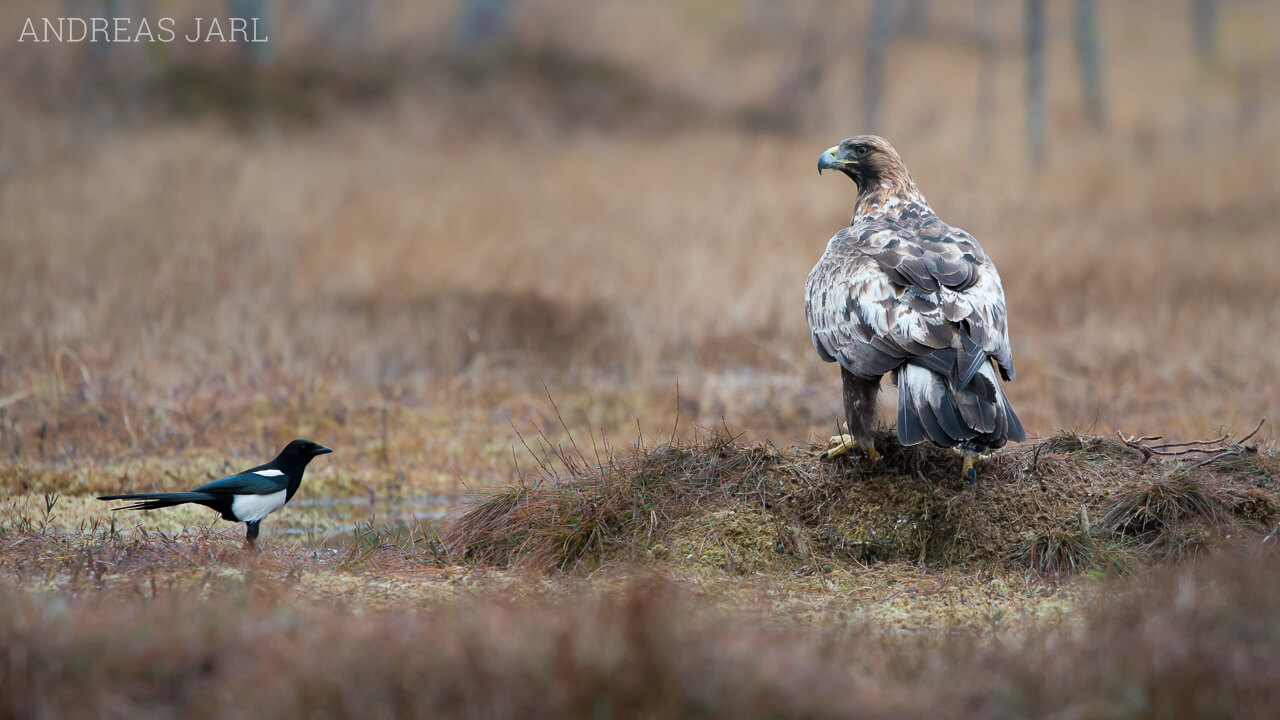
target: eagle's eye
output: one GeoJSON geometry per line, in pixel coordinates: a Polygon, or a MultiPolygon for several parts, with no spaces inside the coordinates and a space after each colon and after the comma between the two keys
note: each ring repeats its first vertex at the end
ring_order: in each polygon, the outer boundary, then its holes
{"type": "Polygon", "coordinates": [[[854,150],[855,156],[861,158],[866,156],[869,152],[868,147],[864,145],[856,146],[854,150]]]}

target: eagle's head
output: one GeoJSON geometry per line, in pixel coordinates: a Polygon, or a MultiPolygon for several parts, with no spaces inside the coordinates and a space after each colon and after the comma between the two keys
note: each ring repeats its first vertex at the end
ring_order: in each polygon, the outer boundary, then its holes
{"type": "Polygon", "coordinates": [[[855,181],[860,189],[873,188],[885,182],[897,185],[911,182],[905,166],[897,152],[885,139],[874,135],[859,135],[844,140],[822,153],[818,162],[819,174],[825,169],[837,169],[855,181]]]}

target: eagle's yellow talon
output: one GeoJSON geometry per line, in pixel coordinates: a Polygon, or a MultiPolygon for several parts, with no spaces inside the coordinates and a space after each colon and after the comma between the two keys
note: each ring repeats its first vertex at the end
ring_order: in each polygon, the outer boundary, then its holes
{"type": "Polygon", "coordinates": [[[977,474],[974,465],[976,461],[988,458],[991,454],[982,454],[972,451],[957,449],[956,452],[960,453],[963,459],[961,477],[971,483],[976,483],[977,479],[977,474]]]}
{"type": "Polygon", "coordinates": [[[831,459],[847,453],[858,446],[851,436],[847,435],[832,436],[828,441],[833,445],[820,455],[820,459],[831,459]]]}
{"type": "Polygon", "coordinates": [[[820,455],[820,459],[831,459],[851,452],[856,449],[861,449],[866,456],[873,464],[880,461],[881,456],[870,443],[863,444],[853,438],[849,434],[837,436],[832,436],[829,442],[833,445],[820,455]]]}
{"type": "Polygon", "coordinates": [[[868,458],[872,463],[873,465],[881,462],[881,454],[872,446],[865,446],[863,449],[868,458]]]}

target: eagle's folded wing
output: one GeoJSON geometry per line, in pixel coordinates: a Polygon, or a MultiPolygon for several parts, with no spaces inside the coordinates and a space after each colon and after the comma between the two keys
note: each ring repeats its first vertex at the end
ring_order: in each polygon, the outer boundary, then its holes
{"type": "Polygon", "coordinates": [[[837,362],[856,375],[869,379],[880,376],[909,360],[955,379],[959,387],[967,386],[987,356],[994,357],[1006,379],[1012,379],[1014,374],[1007,333],[1006,313],[999,276],[978,245],[967,234],[937,222],[912,230],[892,222],[877,221],[857,224],[839,231],[806,282],[806,312],[815,346],[825,361],[837,362]]]}

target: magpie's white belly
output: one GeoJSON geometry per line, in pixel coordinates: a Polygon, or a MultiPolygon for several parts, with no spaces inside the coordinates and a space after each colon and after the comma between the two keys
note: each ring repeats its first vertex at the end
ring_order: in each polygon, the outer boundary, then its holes
{"type": "Polygon", "coordinates": [[[286,490],[282,489],[274,493],[261,495],[238,495],[234,497],[232,504],[232,512],[240,522],[251,522],[258,521],[282,507],[286,501],[286,490]]]}

